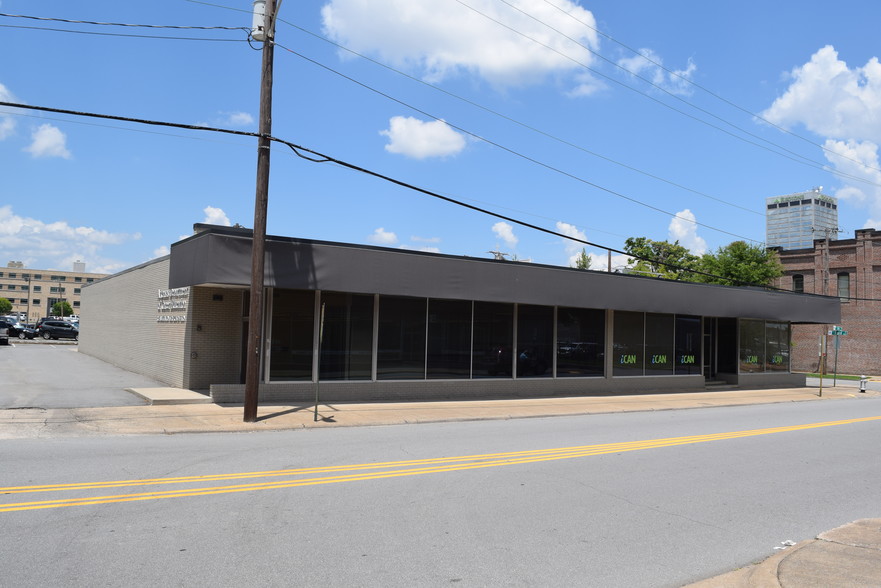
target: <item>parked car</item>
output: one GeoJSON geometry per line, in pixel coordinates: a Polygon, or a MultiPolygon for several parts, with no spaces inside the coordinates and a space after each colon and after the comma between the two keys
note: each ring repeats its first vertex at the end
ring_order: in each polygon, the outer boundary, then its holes
{"type": "Polygon", "coordinates": [[[38,335],[45,340],[56,339],[60,339],[64,338],[78,340],[78,335],[79,331],[76,326],[66,321],[42,319],[38,324],[38,335]]]}
{"type": "Polygon", "coordinates": [[[0,326],[0,345],[8,345],[9,341],[8,340],[8,330],[5,326],[0,326]]]}
{"type": "Polygon", "coordinates": [[[7,330],[7,337],[17,338],[22,340],[27,339],[32,339],[36,337],[36,331],[27,327],[24,325],[16,321],[12,321],[7,318],[0,319],[0,327],[5,327],[7,330]]]}

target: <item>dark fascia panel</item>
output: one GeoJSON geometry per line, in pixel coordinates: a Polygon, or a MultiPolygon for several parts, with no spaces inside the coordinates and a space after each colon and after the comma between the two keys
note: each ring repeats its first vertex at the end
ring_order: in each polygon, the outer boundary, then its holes
{"type": "MultiPolygon", "coordinates": [[[[766,319],[803,323],[834,324],[840,322],[840,301],[836,298],[757,289],[699,284],[527,263],[452,256],[392,249],[279,237],[266,237],[264,285],[268,287],[449,299],[456,299],[708,316],[766,319]]],[[[251,273],[251,237],[249,231],[217,228],[206,230],[171,246],[169,287],[212,285],[248,287],[251,273]]]]}

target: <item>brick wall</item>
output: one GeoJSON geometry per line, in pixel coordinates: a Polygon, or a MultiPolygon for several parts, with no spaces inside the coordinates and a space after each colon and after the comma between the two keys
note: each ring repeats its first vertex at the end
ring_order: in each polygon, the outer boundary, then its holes
{"type": "Polygon", "coordinates": [[[191,288],[191,310],[189,327],[191,336],[189,351],[186,361],[186,371],[188,375],[188,388],[208,390],[211,384],[236,384],[242,381],[241,374],[243,331],[245,324],[242,319],[243,313],[243,290],[203,287],[191,288]]]}
{"type": "Polygon", "coordinates": [[[186,297],[174,296],[174,301],[186,301],[186,309],[159,309],[159,290],[168,290],[169,259],[167,257],[129,269],[83,288],[83,312],[81,316],[80,351],[122,368],[151,377],[166,385],[196,390],[208,390],[211,384],[236,384],[240,382],[241,360],[243,290],[205,287],[191,287],[186,297]],[[161,316],[184,320],[179,322],[156,321],[161,316]]]}
{"type": "MultiPolygon", "coordinates": [[[[165,257],[130,269],[83,287],[79,351],[130,371],[148,376],[170,386],[185,387],[184,360],[187,346],[188,322],[157,322],[159,290],[168,288],[169,258],[165,257]]],[[[189,311],[172,313],[186,317],[189,311]]]]}
{"type": "MultiPolygon", "coordinates": [[[[856,230],[854,239],[831,241],[827,245],[825,241],[816,241],[812,249],[778,251],[786,272],[776,283],[781,288],[792,289],[794,275],[804,275],[804,292],[837,296],[838,273],[848,275],[851,300],[842,302],[841,311],[842,317],[840,325],[849,334],[839,338],[838,373],[881,375],[881,302],[867,299],[881,298],[881,232],[870,229],[856,230]]],[[[833,325],[793,325],[792,371],[817,371],[819,362],[819,337],[833,325]]],[[[829,337],[827,353],[827,372],[833,372],[835,356],[834,337],[829,337]]]]}

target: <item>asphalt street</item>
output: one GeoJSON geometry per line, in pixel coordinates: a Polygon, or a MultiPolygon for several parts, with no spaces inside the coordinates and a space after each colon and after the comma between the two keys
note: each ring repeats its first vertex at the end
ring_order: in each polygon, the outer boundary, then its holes
{"type": "Polygon", "coordinates": [[[848,521],[879,513],[881,470],[865,465],[875,462],[881,429],[875,421],[802,428],[806,425],[881,415],[881,398],[859,400],[497,421],[234,434],[7,440],[0,461],[5,486],[30,488],[6,501],[40,503],[1,513],[6,540],[0,547],[5,585],[212,585],[385,586],[483,585],[680,586],[762,559],[787,540],[801,540],[848,521]],[[530,462],[476,465],[477,457],[522,451],[535,458],[530,462]],[[792,430],[716,439],[705,435],[791,426],[792,430]],[[593,453],[562,449],[597,445],[593,453]],[[32,491],[37,485],[61,485],[51,491],[32,491]],[[657,440],[679,438],[683,444],[660,444],[657,440]],[[139,480],[120,487],[106,484],[120,480],[139,480]],[[439,470],[437,460],[455,460],[439,470]],[[91,505],[77,500],[97,496],[91,505]]]}
{"type": "MultiPolygon", "coordinates": [[[[334,426],[246,433],[53,435],[3,439],[0,457],[0,517],[5,539],[0,543],[1,585],[132,586],[178,585],[359,586],[520,585],[526,586],[673,587],[703,580],[765,559],[785,543],[809,539],[849,521],[876,516],[881,510],[881,468],[874,467],[881,438],[881,395],[857,393],[819,401],[519,419],[424,423],[405,426],[334,426]]],[[[3,407],[118,406],[144,402],[123,389],[157,384],[75,352],[76,345],[42,345],[0,349],[0,368],[9,375],[0,388],[3,407]]]]}

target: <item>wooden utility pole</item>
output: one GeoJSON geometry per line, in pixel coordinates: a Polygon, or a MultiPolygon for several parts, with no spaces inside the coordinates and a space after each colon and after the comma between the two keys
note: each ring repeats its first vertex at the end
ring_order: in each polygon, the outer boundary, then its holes
{"type": "Polygon", "coordinates": [[[273,67],[276,0],[266,0],[265,9],[265,37],[263,41],[259,123],[259,130],[254,222],[253,228],[251,278],[246,367],[244,413],[244,422],[255,422],[257,418],[258,396],[260,377],[263,323],[264,319],[264,258],[270,162],[273,67]]]}

